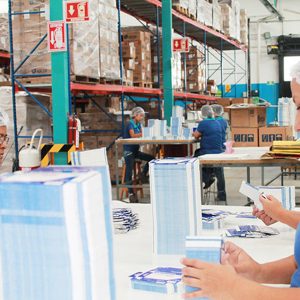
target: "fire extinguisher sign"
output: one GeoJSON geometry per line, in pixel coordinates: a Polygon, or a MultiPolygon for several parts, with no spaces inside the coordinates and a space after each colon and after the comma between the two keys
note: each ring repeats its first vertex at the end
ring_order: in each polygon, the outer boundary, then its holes
{"type": "Polygon", "coordinates": [[[66,23],[63,21],[50,21],[52,22],[48,22],[48,51],[51,52],[62,52],[67,51],[66,34],[66,23]]]}
{"type": "Polygon", "coordinates": [[[66,23],[71,23],[88,21],[90,20],[89,13],[89,4],[88,0],[76,0],[74,1],[64,1],[64,9],[65,19],[66,23]]]}

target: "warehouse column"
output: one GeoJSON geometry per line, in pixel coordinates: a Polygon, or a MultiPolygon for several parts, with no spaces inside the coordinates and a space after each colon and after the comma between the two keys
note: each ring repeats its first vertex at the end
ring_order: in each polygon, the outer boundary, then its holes
{"type": "Polygon", "coordinates": [[[163,73],[164,95],[164,117],[167,121],[168,125],[170,125],[170,121],[172,113],[174,98],[172,80],[172,0],[162,0],[162,22],[163,44],[163,73]]]}
{"type": "MultiPolygon", "coordinates": [[[[69,81],[68,52],[57,52],[51,54],[52,74],[52,102],[53,124],[53,128],[54,144],[67,144],[67,119],[69,111],[69,96],[70,92],[69,85],[69,81]]],[[[63,20],[63,0],[50,0],[50,20],[52,21],[63,20]]],[[[55,164],[62,165],[67,163],[67,153],[56,153],[55,156],[55,164]]]]}

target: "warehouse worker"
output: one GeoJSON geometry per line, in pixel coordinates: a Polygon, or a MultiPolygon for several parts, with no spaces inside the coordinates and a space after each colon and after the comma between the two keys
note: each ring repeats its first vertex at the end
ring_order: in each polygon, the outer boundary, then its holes
{"type": "Polygon", "coordinates": [[[213,104],[212,107],[214,114],[215,119],[220,123],[222,130],[222,144],[224,152],[226,149],[225,143],[226,141],[226,132],[228,127],[228,123],[227,122],[223,117],[224,113],[224,109],[223,106],[217,104],[213,104]]]}
{"type": "MultiPolygon", "coordinates": [[[[208,105],[204,105],[201,109],[201,113],[204,120],[199,123],[197,130],[192,135],[197,139],[201,138],[201,144],[200,148],[196,150],[194,156],[196,157],[201,156],[207,154],[219,154],[223,152],[222,145],[222,129],[220,123],[214,119],[212,107],[208,105]]],[[[220,170],[217,170],[218,176],[218,180],[217,184],[218,194],[217,201],[226,201],[226,197],[225,182],[224,173],[220,172],[220,170]]],[[[214,174],[217,168],[209,168],[205,167],[203,170],[203,175],[204,189],[208,188],[213,184],[214,180],[214,174]]]]}
{"type": "MultiPolygon", "coordinates": [[[[141,175],[141,179],[142,183],[146,183],[148,180],[149,162],[155,158],[153,156],[139,151],[139,145],[124,145],[123,149],[124,151],[124,157],[126,166],[125,181],[127,185],[132,185],[132,177],[135,159],[146,161],[146,163],[144,167],[141,175]]],[[[125,132],[124,138],[142,138],[142,128],[141,123],[144,118],[145,114],[143,108],[139,107],[135,107],[132,111],[132,117],[126,127],[125,132]]],[[[138,202],[137,196],[134,192],[132,188],[128,188],[129,196],[129,200],[132,204],[138,202]]]]}
{"type": "MultiPolygon", "coordinates": [[[[253,209],[253,214],[260,219],[267,225],[271,225],[278,221],[286,224],[291,227],[296,228],[300,222],[300,213],[298,212],[285,210],[277,199],[271,196],[267,195],[267,199],[260,197],[263,207],[263,211],[260,211],[256,208],[253,209]]],[[[295,123],[294,127],[296,132],[300,132],[300,61],[292,68],[291,75],[292,79],[291,84],[291,90],[293,99],[297,109],[296,114],[295,123]]]]}
{"type": "Polygon", "coordinates": [[[7,115],[4,111],[0,110],[0,166],[2,165],[4,157],[5,150],[6,150],[9,139],[7,135],[7,128],[9,119],[7,115]]]}
{"type": "Polygon", "coordinates": [[[187,299],[202,297],[208,298],[212,300],[230,299],[237,300],[244,299],[259,300],[263,299],[282,300],[300,300],[300,225],[296,233],[294,255],[275,261],[263,264],[260,264],[254,260],[243,250],[231,242],[225,242],[224,249],[222,255],[221,264],[213,264],[194,259],[189,259],[185,258],[180,262],[185,266],[182,271],[183,275],[183,283],[199,290],[190,293],[186,293],[183,297],[187,299]],[[278,288],[262,285],[262,283],[267,284],[290,284],[290,288],[278,288]]]}

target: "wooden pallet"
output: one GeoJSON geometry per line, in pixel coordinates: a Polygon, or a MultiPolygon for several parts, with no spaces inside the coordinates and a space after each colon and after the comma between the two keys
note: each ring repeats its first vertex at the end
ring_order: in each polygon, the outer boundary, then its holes
{"type": "Polygon", "coordinates": [[[146,82],[143,81],[139,82],[133,82],[133,86],[137,87],[148,88],[152,88],[152,82],[146,82]]]}
{"type": "Polygon", "coordinates": [[[179,12],[187,16],[189,16],[189,10],[186,8],[179,6],[181,5],[175,4],[173,5],[173,9],[174,9],[179,12]]]}
{"type": "Polygon", "coordinates": [[[119,85],[121,84],[121,80],[119,79],[113,79],[102,77],[100,79],[100,83],[103,84],[115,85],[119,85]]]}
{"type": "Polygon", "coordinates": [[[133,86],[133,82],[131,81],[124,80],[123,83],[124,86],[133,86]]]}
{"type": "Polygon", "coordinates": [[[94,84],[99,83],[99,79],[97,78],[90,77],[86,76],[72,75],[71,76],[71,81],[74,82],[81,83],[85,83],[94,84]]]}
{"type": "Polygon", "coordinates": [[[39,85],[42,84],[52,84],[52,81],[51,76],[48,76],[44,77],[30,77],[18,78],[19,81],[23,84],[39,85]]]}

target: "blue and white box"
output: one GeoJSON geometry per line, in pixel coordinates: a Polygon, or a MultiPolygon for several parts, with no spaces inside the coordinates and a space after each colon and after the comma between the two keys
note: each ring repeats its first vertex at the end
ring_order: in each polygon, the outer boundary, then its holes
{"type": "Polygon", "coordinates": [[[134,289],[152,292],[167,294],[173,294],[177,293],[181,285],[182,275],[182,269],[177,268],[165,267],[159,267],[146,272],[139,272],[134,274],[130,276],[132,289],[134,289]]]}
{"type": "Polygon", "coordinates": [[[90,168],[55,167],[44,170],[25,173],[6,174],[0,177],[0,271],[1,275],[0,284],[0,298],[8,300],[67,300],[79,300],[116,299],[113,259],[112,218],[110,206],[110,185],[107,167],[97,167],[98,171],[89,171],[90,168]]]}
{"type": "MultiPolygon", "coordinates": [[[[221,254],[223,243],[222,237],[216,236],[198,236],[194,237],[186,237],[186,257],[190,259],[197,259],[205,262],[214,263],[221,263],[221,254]]],[[[186,286],[186,292],[189,293],[199,290],[189,286],[186,286]]],[[[206,298],[202,297],[200,298],[194,298],[197,300],[210,300],[206,298]]]]}
{"type": "Polygon", "coordinates": [[[171,159],[153,160],[150,164],[150,178],[151,200],[153,213],[154,235],[154,253],[159,254],[185,254],[185,242],[186,236],[199,234],[202,228],[201,213],[201,201],[199,163],[195,158],[190,159],[182,158],[169,158],[171,159]]]}

